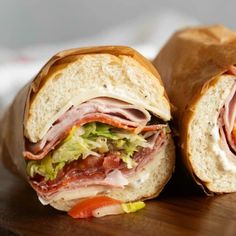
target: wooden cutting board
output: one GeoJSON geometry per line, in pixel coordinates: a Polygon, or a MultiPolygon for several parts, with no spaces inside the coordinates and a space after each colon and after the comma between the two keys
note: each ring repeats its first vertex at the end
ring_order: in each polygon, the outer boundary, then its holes
{"type": "Polygon", "coordinates": [[[146,208],[137,213],[115,216],[109,216],[97,219],[77,220],[71,218],[65,213],[57,211],[48,206],[42,206],[38,200],[34,192],[29,185],[0,166],[0,235],[27,235],[25,236],[44,235],[56,236],[65,235],[80,235],[84,236],[89,235],[117,235],[121,236],[130,235],[147,235],[212,235],[216,236],[231,235],[236,235],[236,194],[227,194],[214,197],[207,197],[198,189],[192,187],[191,183],[186,176],[180,178],[175,176],[172,180],[166,187],[163,193],[156,199],[147,202],[146,208]]]}

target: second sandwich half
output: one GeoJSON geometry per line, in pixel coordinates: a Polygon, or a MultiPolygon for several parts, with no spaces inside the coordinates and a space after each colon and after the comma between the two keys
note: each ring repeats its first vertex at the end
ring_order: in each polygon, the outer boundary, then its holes
{"type": "Polygon", "coordinates": [[[179,145],[181,149],[184,162],[189,171],[199,185],[202,185],[207,192],[211,193],[236,192],[236,81],[236,33],[220,25],[214,25],[212,26],[186,28],[175,33],[161,50],[154,62],[161,75],[172,103],[176,108],[173,113],[179,132],[179,145]]]}
{"type": "MultiPolygon", "coordinates": [[[[5,138],[5,144],[16,166],[27,178],[31,185],[36,191],[42,204],[49,204],[60,210],[68,211],[82,200],[89,199],[99,196],[105,196],[122,203],[152,198],[158,195],[170,177],[174,167],[174,147],[168,122],[171,118],[169,103],[164,91],[159,75],[149,62],[132,49],[125,47],[99,47],[64,51],[53,57],[43,68],[32,83],[28,85],[21,91],[13,104],[9,116],[19,116],[19,112],[25,102],[25,109],[22,116],[22,129],[18,133],[18,138],[24,139],[22,146],[12,147],[11,137],[5,138]],[[20,157],[23,153],[24,158],[20,157]]],[[[15,121],[8,130],[14,129],[14,125],[19,127],[19,121],[15,121]]]]}

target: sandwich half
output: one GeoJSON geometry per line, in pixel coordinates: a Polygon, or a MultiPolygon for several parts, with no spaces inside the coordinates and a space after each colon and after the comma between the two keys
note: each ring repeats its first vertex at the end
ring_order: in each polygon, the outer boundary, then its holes
{"type": "Polygon", "coordinates": [[[108,46],[67,50],[57,54],[46,64],[32,82],[28,84],[20,91],[12,105],[7,112],[4,119],[3,138],[4,146],[10,156],[4,155],[5,161],[9,166],[13,164],[28,181],[35,191],[43,204],[49,204],[58,210],[70,211],[71,215],[77,217],[98,216],[123,212],[121,208],[116,206],[98,211],[98,207],[106,207],[115,203],[121,203],[125,212],[132,211],[143,206],[139,201],[135,206],[129,203],[152,198],[158,195],[170,178],[173,171],[175,160],[175,151],[168,122],[171,118],[170,111],[170,105],[158,73],[147,60],[131,48],[119,46],[108,46]],[[88,214],[74,214],[74,209],[81,208],[81,203],[88,214]],[[93,211],[88,213],[88,204],[93,205],[93,211]]]}
{"type": "Polygon", "coordinates": [[[200,184],[209,193],[236,192],[236,81],[236,33],[220,25],[212,25],[214,26],[190,28],[184,29],[174,34],[163,48],[155,59],[154,63],[162,78],[171,102],[175,107],[173,114],[179,131],[179,145],[181,149],[184,163],[198,184],[200,184]]]}

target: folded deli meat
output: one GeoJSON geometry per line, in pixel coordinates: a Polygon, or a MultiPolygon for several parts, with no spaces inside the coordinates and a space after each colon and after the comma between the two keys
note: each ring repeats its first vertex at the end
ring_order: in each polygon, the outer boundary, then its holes
{"type": "Polygon", "coordinates": [[[76,218],[133,212],[140,209],[144,206],[143,200],[152,198],[158,195],[171,176],[175,160],[174,147],[168,122],[171,118],[170,113],[170,106],[158,73],[148,61],[131,48],[117,46],[115,47],[102,47],[75,49],[61,52],[54,56],[42,69],[33,81],[26,85],[19,93],[5,115],[2,123],[4,154],[4,162],[9,168],[13,167],[25,177],[36,192],[42,204],[49,204],[59,210],[68,211],[71,216],[76,218]]]}
{"type": "Polygon", "coordinates": [[[175,107],[174,115],[180,133],[179,140],[184,162],[197,183],[205,187],[205,191],[219,193],[236,191],[236,82],[236,33],[220,25],[196,28],[188,28],[175,33],[163,48],[157,57],[154,62],[162,77],[171,101],[175,107]]]}

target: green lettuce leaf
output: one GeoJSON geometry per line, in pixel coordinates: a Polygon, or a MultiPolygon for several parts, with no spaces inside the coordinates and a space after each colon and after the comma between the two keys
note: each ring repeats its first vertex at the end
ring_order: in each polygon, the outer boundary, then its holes
{"type": "Polygon", "coordinates": [[[66,162],[62,162],[54,164],[50,155],[47,155],[43,160],[39,161],[30,161],[27,163],[27,167],[26,169],[27,173],[30,177],[34,177],[37,173],[38,174],[45,177],[45,180],[52,180],[56,178],[59,171],[60,170],[64,167],[65,163],[66,162]]]}
{"type": "Polygon", "coordinates": [[[82,137],[87,138],[95,138],[100,136],[108,138],[113,140],[117,140],[118,138],[116,134],[117,133],[113,131],[114,127],[111,126],[106,124],[95,122],[91,122],[93,123],[86,124],[84,127],[83,125],[84,133],[82,136],[82,137]]]}

